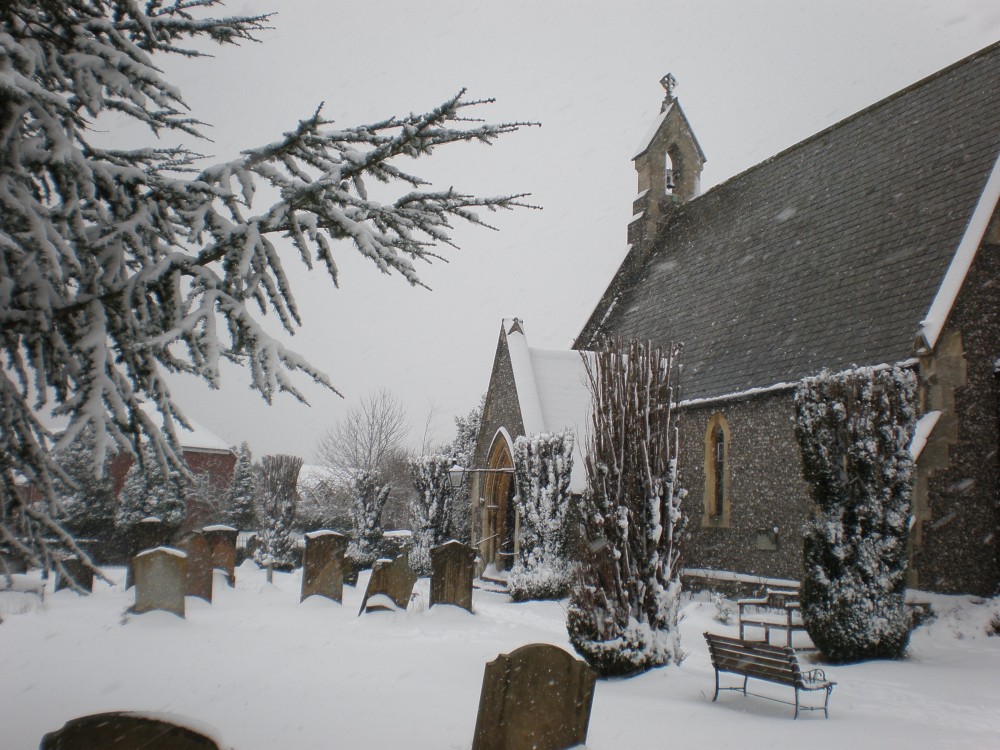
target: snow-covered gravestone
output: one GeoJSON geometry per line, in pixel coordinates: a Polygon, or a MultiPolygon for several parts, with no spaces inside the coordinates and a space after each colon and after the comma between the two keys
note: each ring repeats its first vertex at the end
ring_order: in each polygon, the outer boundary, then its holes
{"type": "Polygon", "coordinates": [[[132,712],[111,712],[78,717],[69,721],[59,730],[48,733],[42,738],[40,750],[125,750],[140,748],[144,750],[219,750],[222,744],[211,738],[208,731],[178,724],[177,718],[132,712]]]}
{"type": "Polygon", "coordinates": [[[430,606],[437,604],[451,604],[472,611],[472,593],[476,553],[475,549],[456,540],[451,540],[430,550],[432,569],[430,593],[430,606]]]}
{"type": "Polygon", "coordinates": [[[418,576],[410,568],[406,554],[393,560],[381,559],[375,561],[361,606],[359,615],[367,611],[406,609],[418,576]]]}
{"type": "Polygon", "coordinates": [[[348,538],[344,535],[331,530],[320,530],[305,534],[305,549],[303,557],[303,569],[300,602],[312,595],[320,595],[342,603],[344,578],[345,558],[348,542],[348,538]]]}
{"type": "Polygon", "coordinates": [[[596,674],[585,663],[558,647],[550,644],[528,644],[508,654],[502,654],[486,665],[472,750],[509,750],[517,748],[532,748],[536,750],[561,750],[586,743],[596,678],[596,674]]]}
{"type": "Polygon", "coordinates": [[[140,614],[156,610],[162,610],[174,613],[180,617],[185,617],[186,562],[188,557],[180,550],[164,547],[159,547],[142,552],[133,558],[132,563],[135,579],[135,601],[133,612],[140,614]]]}
{"type": "Polygon", "coordinates": [[[210,603],[212,602],[214,572],[212,550],[207,540],[201,533],[192,532],[185,535],[177,547],[187,555],[185,595],[198,597],[210,603]]]}
{"type": "Polygon", "coordinates": [[[166,524],[158,517],[152,516],[143,519],[134,527],[129,543],[129,561],[126,567],[126,590],[135,583],[132,560],[136,555],[145,550],[151,549],[168,544],[170,535],[170,531],[166,524]]]}
{"type": "Polygon", "coordinates": [[[228,582],[231,587],[235,585],[235,575],[236,553],[238,531],[233,527],[219,524],[204,527],[202,531],[211,549],[212,557],[212,567],[224,571],[228,582]]]}

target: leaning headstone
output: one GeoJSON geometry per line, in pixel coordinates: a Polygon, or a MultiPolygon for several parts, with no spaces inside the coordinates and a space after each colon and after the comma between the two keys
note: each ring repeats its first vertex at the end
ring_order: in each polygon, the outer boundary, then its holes
{"type": "Polygon", "coordinates": [[[585,663],[558,647],[548,644],[528,644],[508,654],[502,654],[486,665],[472,750],[517,750],[524,747],[539,750],[561,750],[586,743],[596,675],[585,663]]]}
{"type": "Polygon", "coordinates": [[[132,610],[138,614],[156,610],[162,610],[174,613],[183,618],[185,616],[186,556],[182,551],[165,547],[160,547],[142,552],[131,560],[135,577],[135,603],[132,610]]]}
{"type": "Polygon", "coordinates": [[[302,579],[300,601],[312,595],[320,595],[341,603],[343,596],[344,570],[345,563],[344,556],[347,548],[348,540],[346,536],[331,530],[319,530],[305,534],[305,547],[303,559],[302,579]]]}
{"type": "Polygon", "coordinates": [[[451,540],[430,550],[432,569],[430,592],[430,606],[437,604],[451,604],[472,611],[472,593],[476,553],[475,549],[456,540],[451,540]]]}
{"type": "Polygon", "coordinates": [[[235,586],[235,572],[238,531],[232,527],[220,524],[203,527],[202,531],[211,548],[212,554],[212,566],[225,572],[230,586],[235,586]]]}
{"type": "Polygon", "coordinates": [[[134,572],[132,566],[132,559],[142,551],[166,545],[169,543],[170,529],[160,518],[150,516],[142,520],[134,527],[128,548],[129,552],[129,557],[126,567],[126,590],[134,584],[134,572]]]}
{"type": "Polygon", "coordinates": [[[77,555],[60,560],[64,573],[57,570],[55,585],[55,591],[73,588],[72,583],[74,583],[80,588],[88,592],[92,591],[94,576],[93,570],[84,565],[77,555]],[[67,580],[67,577],[73,581],[67,580]]]}
{"type": "Polygon", "coordinates": [[[45,734],[40,745],[40,750],[134,750],[141,748],[145,750],[220,750],[220,744],[201,731],[160,718],[133,712],[112,712],[79,717],[68,721],[61,729],[45,734]]]}
{"type": "Polygon", "coordinates": [[[211,604],[212,600],[214,573],[212,551],[208,542],[202,534],[195,532],[189,532],[181,540],[177,547],[186,554],[185,595],[198,597],[211,604]]]}
{"type": "Polygon", "coordinates": [[[407,556],[403,555],[394,560],[380,559],[375,562],[358,615],[366,611],[389,610],[395,608],[406,610],[418,576],[410,569],[407,556]]]}

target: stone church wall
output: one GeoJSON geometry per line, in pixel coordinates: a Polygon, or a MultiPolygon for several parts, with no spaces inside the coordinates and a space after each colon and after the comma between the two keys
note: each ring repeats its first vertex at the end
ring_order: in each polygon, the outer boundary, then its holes
{"type": "MultiPolygon", "coordinates": [[[[512,439],[524,433],[510,356],[504,334],[501,334],[493,366],[473,463],[474,468],[486,468],[495,435],[501,427],[507,430],[512,439]]],[[[474,543],[482,538],[482,520],[480,516],[480,475],[474,474],[470,477],[471,497],[473,506],[471,514],[471,535],[474,543]]]]}
{"type": "Polygon", "coordinates": [[[794,434],[794,411],[793,392],[787,391],[743,401],[732,401],[682,410],[679,421],[682,447],[679,465],[681,484],[689,491],[684,506],[689,519],[683,567],[735,572],[758,576],[800,580],[802,575],[802,528],[812,508],[807,486],[802,477],[800,452],[794,434]],[[727,462],[728,480],[728,510],[723,522],[713,521],[705,507],[706,467],[706,434],[710,419],[720,411],[728,424],[729,434],[727,462]]]}
{"type": "Polygon", "coordinates": [[[995,595],[1000,579],[997,532],[1000,519],[1000,473],[998,469],[998,447],[1000,443],[1000,377],[995,370],[1000,353],[1000,245],[995,227],[992,242],[982,245],[934,355],[920,361],[925,409],[952,409],[954,416],[944,413],[919,460],[916,499],[918,527],[915,531],[913,586],[945,593],[971,593],[987,596],[995,595]]]}

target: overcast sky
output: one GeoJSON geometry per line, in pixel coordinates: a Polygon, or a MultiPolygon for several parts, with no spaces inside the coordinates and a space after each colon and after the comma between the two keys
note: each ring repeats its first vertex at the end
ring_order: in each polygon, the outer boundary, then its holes
{"type": "Polygon", "coordinates": [[[248,440],[256,456],[284,451],[312,461],[317,441],[360,397],[383,386],[407,404],[417,445],[428,414],[434,409],[433,432],[439,442],[452,438],[454,414],[468,412],[486,390],[502,317],[521,317],[531,346],[569,348],[623,256],[636,180],[631,158],[658,111],[664,93],[657,81],[669,71],[678,79],[677,95],[708,159],[701,183],[706,190],[846,116],[1000,39],[1000,4],[993,0],[940,0],[936,2],[731,0],[726,2],[432,1],[232,0],[224,13],[278,12],[261,43],[217,50],[213,59],[169,64],[167,77],[181,89],[195,116],[211,124],[212,143],[199,149],[227,160],[243,148],[269,143],[324,101],[326,116],[346,126],[412,111],[426,111],[465,86],[471,96],[497,99],[480,113],[489,120],[532,120],[543,124],[500,139],[493,147],[460,144],[410,166],[410,172],[480,195],[528,191],[543,209],[492,216],[500,232],[460,227],[453,234],[462,250],[446,250],[447,262],[424,267],[423,279],[434,291],[409,287],[401,278],[384,276],[345,243],[339,251],[340,289],[296,269],[293,282],[306,325],[287,343],[330,375],[345,399],[304,384],[312,405],[305,407],[286,396],[269,408],[248,388],[245,373],[226,369],[222,391],[213,392],[189,381],[175,381],[174,393],[185,413],[233,444],[248,440]]]}

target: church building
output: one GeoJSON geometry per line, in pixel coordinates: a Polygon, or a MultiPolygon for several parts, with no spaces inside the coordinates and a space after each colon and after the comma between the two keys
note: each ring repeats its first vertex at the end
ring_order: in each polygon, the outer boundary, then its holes
{"type": "MultiPolygon", "coordinates": [[[[680,481],[689,492],[684,505],[689,520],[684,562],[688,577],[723,580],[802,579],[802,527],[813,508],[794,431],[794,391],[803,378],[868,366],[901,365],[916,371],[920,385],[919,420],[911,450],[916,462],[911,541],[910,586],[945,593],[995,594],[1000,584],[998,557],[1000,400],[1000,44],[996,44],[894,94],[703,193],[699,184],[705,156],[666,75],[662,110],[634,157],[639,187],[628,232],[629,252],[575,341],[575,351],[555,352],[529,348],[523,321],[503,321],[474,466],[482,470],[473,486],[473,534],[488,562],[502,568],[512,557],[517,521],[512,509],[511,447],[517,435],[573,429],[579,453],[586,438],[588,401],[582,357],[611,337],[682,343],[680,481]]],[[[583,492],[582,460],[572,483],[583,492]]]]}

